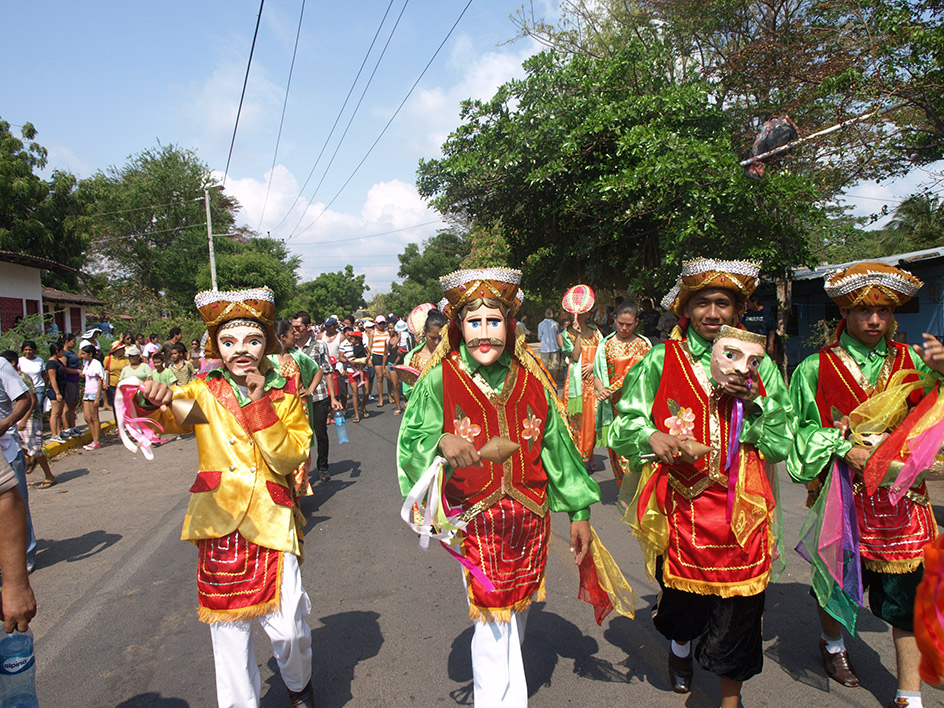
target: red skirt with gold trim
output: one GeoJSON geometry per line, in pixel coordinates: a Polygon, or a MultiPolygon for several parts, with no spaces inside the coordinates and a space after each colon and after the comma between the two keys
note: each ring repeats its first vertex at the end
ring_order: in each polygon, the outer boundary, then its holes
{"type": "MultiPolygon", "coordinates": [[[[919,504],[904,496],[897,505],[890,502],[888,488],[879,488],[874,495],[869,495],[864,489],[854,494],[859,530],[860,553],[866,567],[872,570],[888,573],[905,573],[915,569],[922,563],[924,547],[937,537],[937,526],[930,506],[919,504]]],[[[918,492],[926,494],[926,487],[923,483],[918,492]]]]}
{"type": "Polygon", "coordinates": [[[235,531],[227,536],[216,539],[206,539],[198,541],[199,557],[198,574],[197,578],[200,620],[207,623],[220,622],[233,622],[267,614],[279,610],[282,563],[282,553],[251,543],[235,531]]]}
{"type": "Polygon", "coordinates": [[[518,502],[508,497],[503,498],[473,518],[465,529],[466,535],[463,545],[464,556],[482,570],[495,586],[495,591],[490,593],[470,574],[466,574],[469,587],[470,615],[473,620],[492,621],[509,621],[511,611],[521,611],[533,600],[543,600],[545,569],[550,528],[549,515],[542,517],[530,511],[518,502]]]}

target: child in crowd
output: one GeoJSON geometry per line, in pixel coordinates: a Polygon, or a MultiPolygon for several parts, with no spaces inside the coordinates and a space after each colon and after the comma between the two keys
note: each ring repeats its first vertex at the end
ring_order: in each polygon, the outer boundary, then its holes
{"type": "Polygon", "coordinates": [[[87,450],[95,450],[100,448],[100,433],[99,410],[104,394],[105,371],[101,362],[95,358],[96,348],[89,340],[81,340],[79,348],[79,356],[84,362],[82,373],[85,383],[83,398],[83,413],[92,438],[92,442],[82,447],[87,450]]]}

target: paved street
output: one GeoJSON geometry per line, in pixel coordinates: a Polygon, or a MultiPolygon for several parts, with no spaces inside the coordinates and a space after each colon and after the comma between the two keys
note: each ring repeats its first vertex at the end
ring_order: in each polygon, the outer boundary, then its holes
{"type": "MultiPolygon", "coordinates": [[[[208,629],[196,619],[195,547],[178,539],[196,464],[196,443],[189,437],[160,447],[152,463],[128,452],[111,435],[102,451],[68,453],[52,461],[58,486],[31,492],[31,508],[40,545],[32,581],[40,606],[35,622],[40,704],[46,708],[208,707],[215,705],[214,677],[208,629]]],[[[351,443],[331,448],[332,481],[315,486],[315,496],[302,502],[307,521],[303,579],[313,602],[314,678],[316,696],[322,708],[471,705],[470,627],[457,563],[440,550],[420,551],[414,534],[400,521],[395,469],[395,441],[399,420],[391,407],[371,410],[371,418],[357,425],[348,421],[351,443]]],[[[635,621],[611,615],[598,628],[590,607],[576,599],[578,575],[569,557],[566,516],[555,514],[547,573],[548,601],[532,608],[524,647],[532,707],[639,705],[714,708],[720,703],[717,679],[696,669],[694,692],[685,697],[670,693],[665,668],[665,643],[653,629],[648,610],[656,594],[643,575],[639,546],[619,519],[615,484],[608,469],[594,473],[604,492],[604,503],[593,510],[593,524],[639,595],[635,621]]],[[[765,623],[766,670],[744,686],[744,706],[884,706],[895,693],[891,631],[866,612],[860,616],[861,638],[848,643],[864,687],[850,690],[826,682],[816,647],[819,631],[808,590],[806,565],[791,549],[783,577],[768,590],[765,623]]],[[[263,676],[263,707],[285,706],[287,698],[264,634],[256,630],[256,648],[263,676]]],[[[802,518],[804,490],[783,480],[782,496],[788,546],[794,545],[802,518]]],[[[925,706],[943,706],[940,692],[925,689],[925,706]]],[[[944,483],[935,482],[931,498],[940,499],[944,483]]]]}

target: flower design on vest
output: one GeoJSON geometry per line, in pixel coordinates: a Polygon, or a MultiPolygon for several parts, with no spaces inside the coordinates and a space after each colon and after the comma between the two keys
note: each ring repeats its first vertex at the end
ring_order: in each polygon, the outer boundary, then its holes
{"type": "Polygon", "coordinates": [[[471,443],[474,443],[474,438],[481,434],[481,427],[472,423],[471,419],[467,416],[461,419],[457,418],[454,422],[455,434],[471,443]]]}
{"type": "Polygon", "coordinates": [[[688,435],[692,433],[694,429],[695,414],[691,408],[680,408],[674,415],[665,419],[664,423],[669,429],[669,434],[675,436],[688,435]]]}
{"type": "Polygon", "coordinates": [[[521,438],[525,440],[530,440],[537,441],[541,435],[541,427],[542,419],[538,418],[532,413],[522,421],[522,429],[521,438]]]}

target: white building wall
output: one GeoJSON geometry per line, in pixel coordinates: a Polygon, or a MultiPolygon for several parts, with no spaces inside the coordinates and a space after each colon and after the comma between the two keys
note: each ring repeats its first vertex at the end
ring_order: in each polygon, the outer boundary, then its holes
{"type": "Polygon", "coordinates": [[[0,297],[27,299],[42,301],[42,288],[39,269],[7,262],[0,262],[0,297]]]}

